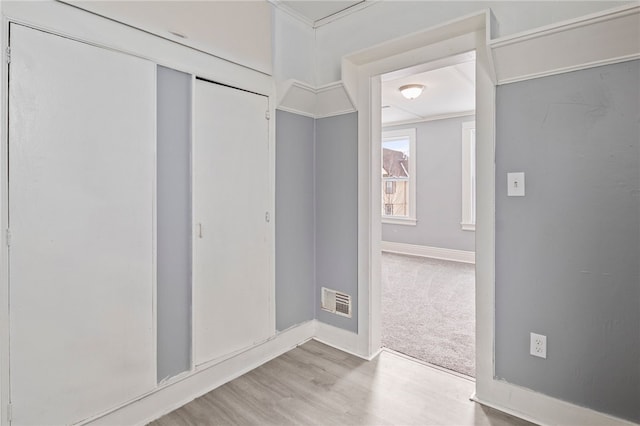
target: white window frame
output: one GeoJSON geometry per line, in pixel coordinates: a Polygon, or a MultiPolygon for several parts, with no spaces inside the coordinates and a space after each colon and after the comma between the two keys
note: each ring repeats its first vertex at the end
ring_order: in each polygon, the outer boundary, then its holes
{"type": "Polygon", "coordinates": [[[462,210],[461,229],[467,231],[475,231],[476,223],[476,173],[475,154],[476,148],[475,137],[472,137],[475,131],[475,121],[470,121],[462,123],[462,210]]]}
{"type": "MultiPolygon", "coordinates": [[[[407,217],[393,216],[386,216],[383,214],[381,219],[383,224],[389,224],[415,226],[417,224],[416,213],[416,153],[416,128],[407,128],[405,129],[386,131],[382,132],[382,142],[404,139],[409,139],[410,150],[409,161],[409,202],[408,208],[409,214],[407,217]]],[[[380,148],[382,154],[382,143],[380,148]]]]}

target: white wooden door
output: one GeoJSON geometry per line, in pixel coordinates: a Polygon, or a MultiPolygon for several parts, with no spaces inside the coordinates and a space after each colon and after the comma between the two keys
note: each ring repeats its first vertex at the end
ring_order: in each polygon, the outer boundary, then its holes
{"type": "Polygon", "coordinates": [[[10,255],[10,389],[14,424],[69,424],[108,410],[154,388],[155,382],[155,361],[153,327],[153,225],[152,217],[155,128],[155,84],[153,63],[14,24],[10,28],[11,54],[9,100],[9,220],[11,236],[10,255]]]}
{"type": "Polygon", "coordinates": [[[268,101],[266,97],[209,82],[198,80],[195,86],[193,160],[194,191],[193,189],[195,235],[194,240],[193,291],[195,364],[201,364],[249,346],[270,336],[275,331],[270,319],[271,297],[270,293],[268,224],[265,217],[269,204],[269,175],[268,122],[265,115],[268,108],[268,101]]]}

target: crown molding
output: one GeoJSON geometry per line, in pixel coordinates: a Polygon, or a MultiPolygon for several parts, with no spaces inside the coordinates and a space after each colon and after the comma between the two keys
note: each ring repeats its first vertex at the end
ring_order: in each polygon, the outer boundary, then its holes
{"type": "Polygon", "coordinates": [[[282,110],[314,118],[323,118],[355,112],[356,110],[347,93],[344,84],[340,81],[321,86],[317,88],[303,82],[295,80],[287,80],[278,87],[277,92],[277,104],[276,108],[282,110]]]}
{"type": "Polygon", "coordinates": [[[282,0],[266,0],[276,8],[288,14],[288,15],[311,28],[314,28],[314,21],[304,16],[282,2],[282,0]]]}
{"type": "Polygon", "coordinates": [[[381,0],[362,0],[360,2],[340,11],[315,21],[313,24],[313,28],[315,29],[328,24],[335,21],[359,11],[369,7],[379,2],[381,0]]]}
{"type": "Polygon", "coordinates": [[[347,16],[376,4],[379,0],[362,0],[358,3],[327,16],[314,21],[303,15],[286,4],[281,0],[266,0],[275,7],[279,9],[313,29],[315,29],[347,16]]]}

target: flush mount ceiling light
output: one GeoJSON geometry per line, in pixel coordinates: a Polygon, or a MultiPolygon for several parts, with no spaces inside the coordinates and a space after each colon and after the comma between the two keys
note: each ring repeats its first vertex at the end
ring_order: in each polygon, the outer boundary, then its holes
{"type": "Polygon", "coordinates": [[[425,86],[420,84],[411,84],[405,85],[400,87],[399,90],[403,96],[407,99],[414,99],[420,96],[424,90],[425,86]]]}

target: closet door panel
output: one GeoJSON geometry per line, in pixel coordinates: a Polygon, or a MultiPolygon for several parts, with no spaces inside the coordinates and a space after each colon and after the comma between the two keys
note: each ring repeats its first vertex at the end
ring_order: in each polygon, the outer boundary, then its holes
{"type": "Polygon", "coordinates": [[[9,221],[12,238],[10,249],[10,378],[13,424],[71,424],[124,403],[154,388],[156,375],[153,330],[153,216],[155,116],[155,67],[147,61],[14,24],[10,28],[12,55],[9,96],[9,221]]]}
{"type": "Polygon", "coordinates": [[[270,319],[271,296],[270,291],[268,224],[265,217],[269,204],[268,122],[265,115],[268,108],[268,101],[266,97],[197,79],[195,91],[193,165],[194,181],[194,222],[195,226],[194,251],[194,305],[195,363],[201,364],[252,345],[269,337],[274,331],[270,319]]]}

